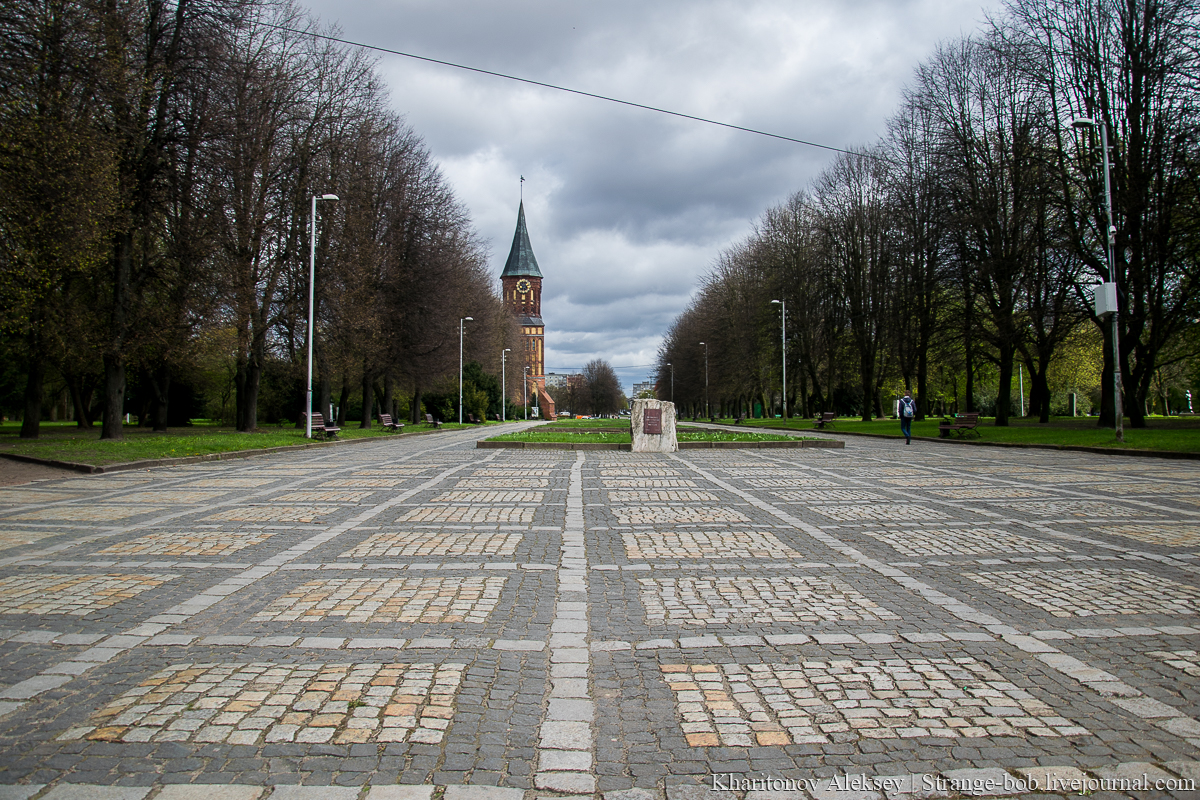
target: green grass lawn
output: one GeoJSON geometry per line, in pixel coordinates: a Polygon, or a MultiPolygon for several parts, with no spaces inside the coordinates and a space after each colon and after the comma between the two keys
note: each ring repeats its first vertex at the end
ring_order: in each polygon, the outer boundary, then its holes
{"type": "MultiPolygon", "coordinates": [[[[1028,419],[1011,419],[1008,427],[995,427],[993,418],[981,418],[977,431],[979,436],[967,433],[968,439],[988,442],[1008,442],[1191,452],[1200,452],[1200,418],[1150,418],[1146,429],[1124,428],[1125,443],[1117,443],[1112,428],[1097,428],[1095,418],[1054,417],[1047,425],[1028,419]]],[[[870,433],[900,437],[899,420],[891,419],[864,422],[857,418],[839,418],[829,430],[833,432],[870,433]]],[[[914,422],[912,427],[913,435],[920,437],[938,437],[939,416],[927,420],[914,422]]],[[[743,422],[744,427],[785,428],[783,419],[750,419],[743,422]]],[[[786,422],[787,430],[812,430],[816,427],[811,419],[801,420],[794,418],[786,422]]],[[[724,423],[732,423],[733,419],[724,419],[724,423]]]]}
{"type": "Polygon", "coordinates": [[[630,417],[626,416],[617,418],[603,419],[579,419],[581,420],[563,418],[555,421],[547,421],[548,425],[555,427],[578,428],[624,428],[628,429],[630,425],[630,417]]]}
{"type": "MultiPolygon", "coordinates": [[[[100,466],[151,459],[173,458],[304,444],[304,430],[293,427],[264,427],[253,433],[240,433],[229,427],[203,423],[183,428],[173,428],[162,434],[134,426],[124,426],[124,439],[119,441],[99,440],[100,424],[89,430],[77,428],[73,422],[43,422],[37,440],[19,439],[20,422],[0,423],[0,453],[11,453],[100,466]]],[[[396,436],[377,424],[369,429],[360,429],[357,422],[350,422],[338,435],[340,439],[396,436]]],[[[433,432],[427,424],[405,426],[404,433],[433,432]]],[[[468,424],[444,423],[440,430],[482,427],[468,424]]]]}
{"type": "MultiPolygon", "coordinates": [[[[571,443],[631,443],[631,435],[627,432],[618,433],[586,430],[586,426],[582,426],[580,431],[548,430],[547,426],[525,431],[493,437],[488,441],[505,441],[571,443]]],[[[737,431],[711,430],[681,426],[677,431],[678,441],[709,441],[736,442],[793,440],[801,437],[764,433],[737,431]]]]}

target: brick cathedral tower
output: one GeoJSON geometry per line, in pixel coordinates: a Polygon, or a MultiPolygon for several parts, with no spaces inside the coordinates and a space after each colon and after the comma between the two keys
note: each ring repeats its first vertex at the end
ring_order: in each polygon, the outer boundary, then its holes
{"type": "Polygon", "coordinates": [[[529,240],[522,202],[519,208],[517,223],[511,248],[501,278],[503,295],[506,306],[519,320],[522,336],[519,359],[514,359],[525,375],[524,367],[528,367],[528,391],[530,403],[541,407],[542,417],[554,419],[555,405],[545,390],[544,323],[541,317],[541,302],[542,276],[529,240]]]}

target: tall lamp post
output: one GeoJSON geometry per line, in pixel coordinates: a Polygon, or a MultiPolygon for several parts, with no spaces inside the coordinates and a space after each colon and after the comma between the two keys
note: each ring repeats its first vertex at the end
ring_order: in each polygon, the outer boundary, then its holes
{"type": "Polygon", "coordinates": [[[525,421],[528,421],[528,374],[529,366],[524,366],[523,387],[523,401],[525,421]]]}
{"type": "Polygon", "coordinates": [[[1101,136],[1106,207],[1108,225],[1107,230],[1106,260],[1108,271],[1108,282],[1112,284],[1111,291],[1104,287],[1098,290],[1098,294],[1103,291],[1105,297],[1111,301],[1111,308],[1106,308],[1111,318],[1112,355],[1113,359],[1114,427],[1117,441],[1123,441],[1123,418],[1120,363],[1119,358],[1119,333],[1116,288],[1116,276],[1114,252],[1116,228],[1113,220],[1110,178],[1110,166],[1107,125],[1095,119],[1086,117],[1079,117],[1071,120],[1071,124],[1075,129],[1090,128],[1098,128],[1101,136]]]}
{"type": "Polygon", "coordinates": [[[708,345],[704,342],[700,342],[699,344],[705,347],[705,417],[709,419],[709,383],[708,360],[708,345]]]}
{"type": "Polygon", "coordinates": [[[673,389],[674,385],[674,375],[673,364],[667,362],[666,366],[670,367],[671,375],[671,385],[670,396],[672,404],[674,403],[673,389]]]}
{"type": "Polygon", "coordinates": [[[463,417],[463,408],[462,404],[463,392],[463,344],[465,321],[473,321],[472,317],[468,316],[460,319],[460,357],[459,380],[459,407],[458,422],[462,425],[463,417]]]}
{"type": "Polygon", "coordinates": [[[505,366],[506,360],[506,353],[511,351],[511,348],[506,348],[502,350],[502,395],[501,399],[502,415],[502,423],[506,421],[506,414],[507,394],[505,366]]]}
{"type": "Polygon", "coordinates": [[[333,194],[326,194],[319,196],[313,195],[311,199],[310,230],[310,263],[308,313],[307,360],[306,438],[312,438],[312,363],[314,328],[315,266],[315,214],[318,200],[329,201],[339,201],[338,196],[333,194]]]}
{"type": "Polygon", "coordinates": [[[772,300],[771,304],[780,304],[782,313],[781,320],[782,369],[782,393],[781,397],[782,417],[786,421],[788,418],[787,400],[786,359],[786,300],[772,300]]]}

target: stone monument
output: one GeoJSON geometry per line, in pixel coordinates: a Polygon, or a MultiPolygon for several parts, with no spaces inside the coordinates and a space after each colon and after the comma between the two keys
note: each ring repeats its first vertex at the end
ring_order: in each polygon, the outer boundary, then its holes
{"type": "Polygon", "coordinates": [[[638,399],[633,401],[631,420],[632,452],[678,452],[675,406],[672,402],[649,399],[638,399]]]}

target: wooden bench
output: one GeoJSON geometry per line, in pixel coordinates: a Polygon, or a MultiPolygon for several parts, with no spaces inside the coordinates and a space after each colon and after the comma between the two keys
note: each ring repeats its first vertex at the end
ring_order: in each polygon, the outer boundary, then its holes
{"type": "Polygon", "coordinates": [[[467,414],[467,419],[469,423],[478,425],[483,424],[483,420],[477,418],[472,414],[467,414]]]}
{"type": "Polygon", "coordinates": [[[977,427],[980,414],[977,412],[970,412],[955,415],[953,421],[945,420],[939,424],[939,438],[949,438],[952,433],[956,432],[959,437],[963,436],[966,431],[973,431],[978,435],[977,427]]]}
{"type": "Polygon", "coordinates": [[[837,417],[836,412],[823,412],[816,420],[816,427],[820,429],[828,427],[833,427],[833,424],[837,417]]]}
{"type": "Polygon", "coordinates": [[[313,413],[311,417],[311,428],[314,438],[318,435],[326,439],[335,439],[338,432],[340,432],[340,428],[326,423],[322,414],[317,413],[313,413]]]}
{"type": "Polygon", "coordinates": [[[403,428],[405,424],[396,422],[394,420],[390,414],[380,414],[379,417],[380,422],[383,427],[393,432],[397,432],[403,428]]]}
{"type": "Polygon", "coordinates": [[[439,428],[441,424],[439,421],[434,420],[431,414],[427,413],[425,416],[426,422],[430,425],[435,428],[439,428]]]}

